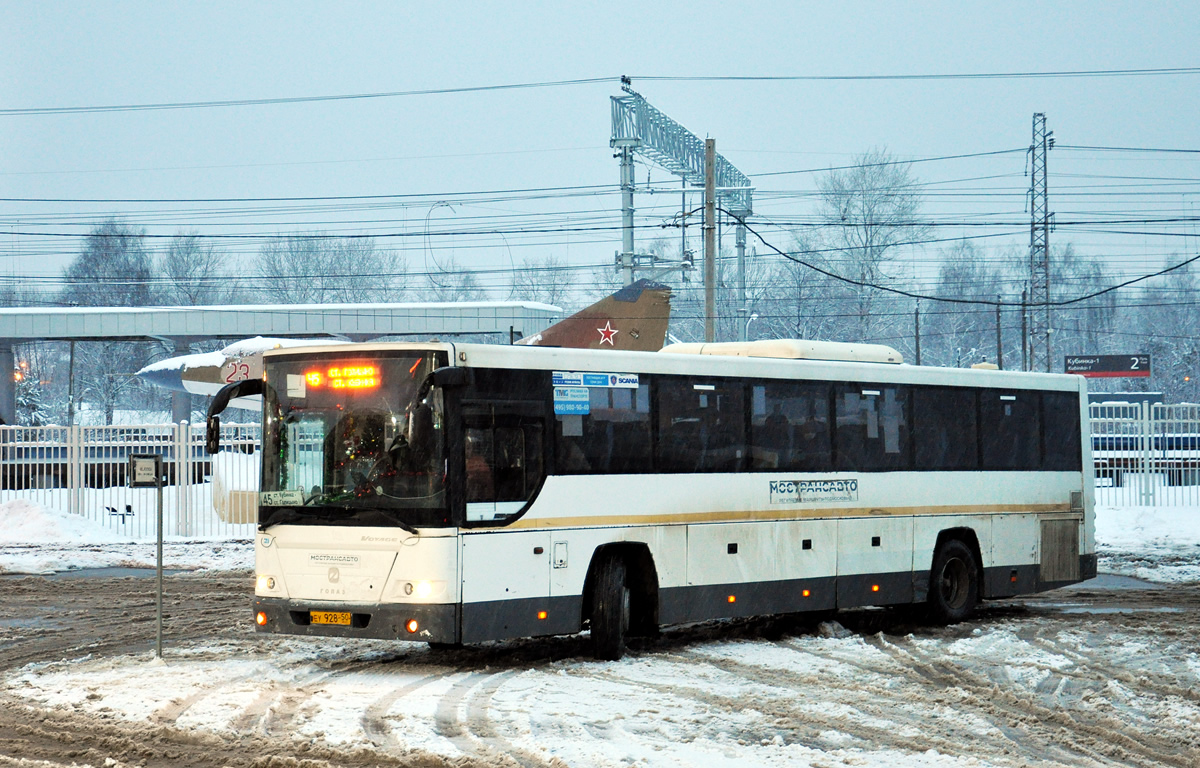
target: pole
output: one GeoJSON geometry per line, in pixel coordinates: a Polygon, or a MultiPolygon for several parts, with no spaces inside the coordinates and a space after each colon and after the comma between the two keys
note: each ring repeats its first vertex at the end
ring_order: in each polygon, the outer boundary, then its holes
{"type": "Polygon", "coordinates": [[[915,330],[915,364],[920,367],[921,363],[920,327],[920,302],[918,298],[916,305],[914,318],[915,330]]]}
{"type": "Polygon", "coordinates": [[[996,316],[996,343],[997,347],[996,362],[999,369],[1003,369],[1002,335],[1001,326],[1001,307],[1000,303],[1001,297],[998,293],[997,297],[996,316]]]}
{"type": "Polygon", "coordinates": [[[1027,296],[1027,290],[1023,290],[1021,301],[1021,327],[1022,349],[1022,371],[1029,371],[1029,360],[1028,349],[1029,345],[1028,332],[1028,309],[1026,304],[1027,296]]]}
{"type": "Polygon", "coordinates": [[[622,147],[620,154],[620,164],[622,199],[622,252],[620,256],[620,267],[624,273],[624,285],[631,284],[634,280],[633,272],[634,246],[634,175],[633,152],[630,147],[622,147]]]}
{"type": "Polygon", "coordinates": [[[69,361],[68,384],[68,400],[67,427],[73,427],[74,405],[74,378],[75,356],[75,340],[69,341],[69,361]]]}
{"type": "MultiPolygon", "coordinates": [[[[748,310],[746,292],[746,266],[745,261],[746,229],[740,217],[735,226],[735,245],[737,258],[738,280],[738,299],[740,310],[743,316],[748,316],[748,310]]],[[[748,341],[748,324],[743,324],[740,333],[740,341],[748,341]]]]}
{"type": "Polygon", "coordinates": [[[156,658],[162,659],[163,639],[163,505],[162,468],[160,463],[156,461],[157,527],[156,579],[157,583],[156,610],[156,658]]]}
{"type": "Polygon", "coordinates": [[[715,163],[715,139],[705,139],[705,206],[704,229],[705,260],[704,271],[705,305],[705,343],[715,342],[715,325],[716,307],[715,303],[716,261],[715,163]]]}

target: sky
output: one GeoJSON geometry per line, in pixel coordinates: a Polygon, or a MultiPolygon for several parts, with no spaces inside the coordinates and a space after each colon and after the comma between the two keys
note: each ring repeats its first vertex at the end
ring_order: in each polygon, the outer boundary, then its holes
{"type": "MultiPolygon", "coordinates": [[[[1061,225],[1051,238],[1105,258],[1115,277],[1159,268],[1191,250],[1200,154],[1073,149],[1080,146],[1200,150],[1200,71],[1160,76],[886,80],[697,81],[668,78],[886,76],[1193,68],[1200,9],[1195,3],[762,2],[453,4],[364,3],[21,3],[3,0],[0,52],[0,276],[31,282],[60,274],[97,220],[116,215],[156,236],[197,231],[234,256],[234,274],[248,274],[261,237],[297,231],[375,234],[377,246],[401,249],[413,274],[457,266],[493,270],[482,281],[501,300],[514,267],[552,255],[580,267],[609,264],[620,244],[618,166],[610,147],[610,101],[623,74],[655,106],[701,137],[715,137],[718,151],[755,182],[755,219],[764,235],[782,248],[792,244],[785,222],[811,220],[820,173],[877,146],[907,160],[926,191],[924,211],[944,238],[994,234],[977,242],[991,253],[1028,247],[1026,155],[1033,112],[1044,112],[1059,145],[1049,156],[1051,207],[1061,225]],[[154,110],[14,114],[11,110],[385,93],[598,79],[571,85],[281,104],[154,110]],[[1070,222],[1151,217],[1183,218],[1170,224],[1090,225],[1070,222]],[[925,158],[992,152],[1002,154],[925,162],[925,158]]],[[[639,248],[659,236],[677,242],[679,229],[660,227],[681,207],[677,178],[643,162],[636,180],[659,191],[637,195],[639,248]]],[[[934,249],[910,249],[912,275],[927,273],[934,249]]]]}

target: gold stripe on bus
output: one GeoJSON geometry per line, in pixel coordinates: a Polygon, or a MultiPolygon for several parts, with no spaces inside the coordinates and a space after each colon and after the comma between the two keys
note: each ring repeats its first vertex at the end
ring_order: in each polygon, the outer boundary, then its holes
{"type": "Polygon", "coordinates": [[[508,529],[597,527],[606,526],[731,522],[789,521],[795,520],[901,516],[1017,514],[1022,513],[1054,513],[1071,511],[1068,503],[1055,504],[1023,505],[933,506],[921,506],[890,508],[838,508],[783,510],[756,510],[732,512],[673,513],[669,514],[554,517],[540,518],[527,516],[507,526],[508,529]]]}

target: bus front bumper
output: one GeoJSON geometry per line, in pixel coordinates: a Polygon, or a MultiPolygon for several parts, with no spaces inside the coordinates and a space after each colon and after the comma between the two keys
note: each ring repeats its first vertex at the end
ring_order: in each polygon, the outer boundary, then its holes
{"type": "Polygon", "coordinates": [[[355,637],[373,639],[395,639],[437,643],[458,643],[459,612],[457,604],[336,604],[285,599],[256,597],[253,604],[256,630],[260,632],[333,637],[355,637]],[[344,621],[345,615],[349,614],[349,623],[321,623],[315,614],[324,614],[327,620],[332,614],[344,621]]]}

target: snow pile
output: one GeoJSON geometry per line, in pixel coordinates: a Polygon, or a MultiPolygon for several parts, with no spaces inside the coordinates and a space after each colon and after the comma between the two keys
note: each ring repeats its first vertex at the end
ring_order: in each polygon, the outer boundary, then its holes
{"type": "MultiPolygon", "coordinates": [[[[86,518],[41,507],[21,498],[0,504],[0,573],[17,574],[44,574],[90,568],[126,567],[154,567],[156,563],[156,543],[137,543],[86,518]]],[[[164,566],[171,569],[232,571],[253,569],[253,549],[249,541],[200,542],[173,540],[164,543],[164,566]]]]}
{"type": "Polygon", "coordinates": [[[1173,583],[1200,581],[1200,507],[1096,507],[1096,538],[1100,571],[1136,577],[1156,582],[1173,583]]]}
{"type": "Polygon", "coordinates": [[[0,547],[17,545],[66,544],[100,544],[129,541],[130,540],[81,516],[66,514],[38,506],[24,499],[16,499],[0,504],[0,547]]]}

